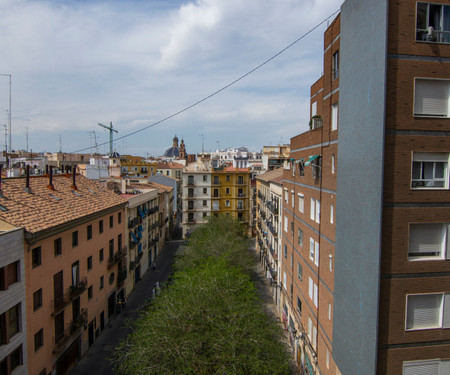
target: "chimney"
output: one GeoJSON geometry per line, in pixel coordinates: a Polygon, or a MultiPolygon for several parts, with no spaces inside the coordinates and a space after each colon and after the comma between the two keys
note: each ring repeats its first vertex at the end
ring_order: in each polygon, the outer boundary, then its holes
{"type": "Polygon", "coordinates": [[[76,181],[76,165],[74,165],[73,168],[73,175],[72,173],[73,179],[71,188],[74,190],[77,190],[76,181]]]}
{"type": "Polygon", "coordinates": [[[47,177],[49,174],[49,167],[47,163],[46,168],[46,173],[45,173],[47,177]]]}
{"type": "Polygon", "coordinates": [[[53,167],[51,166],[50,166],[49,171],[49,185],[47,187],[48,189],[53,190],[54,190],[54,186],[52,182],[53,174],[52,176],[53,171],[53,167]]]}
{"type": "Polygon", "coordinates": [[[29,187],[30,170],[30,166],[28,165],[26,165],[26,185],[24,190],[28,193],[30,193],[32,192],[30,186],[29,187]]]}

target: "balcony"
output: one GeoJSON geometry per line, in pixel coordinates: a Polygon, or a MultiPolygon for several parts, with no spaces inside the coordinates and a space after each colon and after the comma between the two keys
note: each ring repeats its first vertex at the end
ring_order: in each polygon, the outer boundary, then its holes
{"type": "Polygon", "coordinates": [[[81,314],[65,326],[66,327],[63,332],[58,335],[54,337],[54,341],[53,352],[56,353],[73,337],[79,334],[80,328],[87,324],[88,320],[88,310],[85,308],[81,310],[81,314]]]}
{"type": "Polygon", "coordinates": [[[321,117],[319,116],[314,116],[311,118],[310,125],[310,129],[312,130],[320,128],[323,126],[323,121],[321,117]]]}
{"type": "Polygon", "coordinates": [[[117,278],[117,284],[118,286],[122,286],[128,275],[127,269],[128,268],[124,267],[120,270],[119,270],[117,278]]]}
{"type": "Polygon", "coordinates": [[[238,197],[245,197],[245,193],[238,193],[238,197]]]}
{"type": "Polygon", "coordinates": [[[195,186],[195,184],[194,180],[188,180],[187,185],[188,186],[195,186]]]}
{"type": "Polygon", "coordinates": [[[59,298],[55,299],[51,301],[52,305],[52,316],[56,315],[60,312],[69,304],[86,290],[87,284],[87,277],[83,277],[76,285],[72,285],[66,289],[65,293],[59,298]]]}
{"type": "Polygon", "coordinates": [[[129,219],[128,224],[128,228],[132,228],[139,224],[139,219],[140,218],[136,217],[132,219],[129,219]]]}

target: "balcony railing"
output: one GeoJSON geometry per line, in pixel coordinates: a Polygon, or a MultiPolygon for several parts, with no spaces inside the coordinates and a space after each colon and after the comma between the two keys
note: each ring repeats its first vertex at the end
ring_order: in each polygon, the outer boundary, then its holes
{"type": "Polygon", "coordinates": [[[62,296],[56,299],[52,300],[52,316],[56,315],[60,312],[70,303],[79,296],[86,290],[87,284],[87,277],[84,277],[75,285],[68,287],[62,296]]]}
{"type": "Polygon", "coordinates": [[[54,341],[53,352],[57,352],[68,342],[71,337],[76,336],[79,332],[80,328],[87,324],[88,320],[88,311],[85,307],[76,318],[66,325],[66,329],[58,335],[54,337],[54,341]]]}

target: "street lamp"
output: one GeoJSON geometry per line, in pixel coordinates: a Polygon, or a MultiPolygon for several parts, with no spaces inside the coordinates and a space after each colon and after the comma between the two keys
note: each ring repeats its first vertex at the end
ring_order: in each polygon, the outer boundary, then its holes
{"type": "MultiPolygon", "coordinates": [[[[9,143],[10,155],[12,150],[11,137],[11,74],[1,74],[0,72],[0,76],[4,76],[9,77],[9,105],[8,118],[9,138],[9,143]]],[[[5,155],[7,159],[9,168],[11,168],[11,158],[8,159],[7,152],[6,155],[5,155]]]]}

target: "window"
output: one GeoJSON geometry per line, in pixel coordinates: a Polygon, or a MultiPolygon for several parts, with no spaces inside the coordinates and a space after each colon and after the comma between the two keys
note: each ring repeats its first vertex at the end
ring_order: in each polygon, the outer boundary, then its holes
{"type": "Polygon", "coordinates": [[[103,248],[99,250],[99,261],[100,263],[103,262],[104,258],[104,252],[103,248]]]}
{"type": "Polygon", "coordinates": [[[450,43],[450,6],[448,5],[433,4],[421,2],[417,2],[417,9],[416,40],[419,41],[446,43],[450,43]]]}
{"type": "Polygon", "coordinates": [[[330,353],[328,348],[327,347],[326,354],[326,365],[327,369],[329,369],[329,365],[330,353]]]}
{"type": "Polygon", "coordinates": [[[111,239],[109,242],[109,258],[114,258],[114,239],[111,239]]]}
{"type": "Polygon", "coordinates": [[[213,176],[213,184],[215,185],[219,185],[220,181],[219,180],[219,176],[213,176]]]}
{"type": "Polygon", "coordinates": [[[318,223],[320,223],[320,200],[317,200],[313,198],[311,198],[310,205],[310,216],[311,220],[315,221],[318,223]]]}
{"type": "Polygon", "coordinates": [[[298,244],[302,249],[303,247],[303,232],[299,227],[298,229],[298,244]]]}
{"type": "Polygon", "coordinates": [[[450,84],[450,80],[427,79],[417,78],[415,80],[414,103],[414,116],[437,117],[450,117],[449,110],[450,84]]]}
{"type": "Polygon", "coordinates": [[[87,228],[87,240],[93,239],[92,238],[92,225],[88,225],[87,228]]]}
{"type": "Polygon", "coordinates": [[[215,198],[219,197],[219,189],[213,189],[213,197],[217,197],[215,198]]]}
{"type": "Polygon", "coordinates": [[[226,200],[225,202],[225,206],[228,207],[230,207],[230,200],[226,200]]]}
{"type": "Polygon", "coordinates": [[[297,297],[297,310],[301,316],[302,309],[302,305],[301,301],[299,297],[297,297]]]}
{"type": "Polygon", "coordinates": [[[238,176],[238,179],[237,184],[242,185],[244,184],[244,177],[242,176],[238,176]]]}
{"type": "Polygon", "coordinates": [[[229,182],[230,180],[230,175],[226,175],[226,181],[229,182]]]}
{"type": "Polygon", "coordinates": [[[193,188],[189,188],[188,191],[188,198],[193,198],[194,196],[194,190],[193,188]]]}
{"type": "Polygon", "coordinates": [[[407,361],[403,362],[403,375],[445,375],[449,373],[448,370],[450,367],[450,361],[448,360],[431,359],[429,360],[407,361]]]}
{"type": "Polygon", "coordinates": [[[74,231],[73,233],[72,231],[72,247],[74,247],[78,246],[78,231],[74,231]]]}
{"type": "Polygon", "coordinates": [[[195,176],[192,175],[188,176],[188,185],[194,185],[194,177],[195,176]]]}
{"type": "Polygon", "coordinates": [[[20,321],[21,305],[20,303],[12,307],[8,312],[8,336],[10,340],[14,335],[15,335],[20,332],[20,321]]]}
{"type": "Polygon", "coordinates": [[[42,307],[42,288],[33,293],[33,311],[35,311],[42,307]]]}
{"type": "Polygon", "coordinates": [[[291,191],[291,196],[292,206],[294,209],[295,205],[294,192],[295,191],[291,191]]]}
{"type": "Polygon", "coordinates": [[[287,189],[285,187],[285,203],[288,204],[289,198],[287,189]]]}
{"type": "Polygon", "coordinates": [[[328,318],[331,322],[332,310],[332,306],[330,302],[328,305],[328,318]]]}
{"type": "Polygon", "coordinates": [[[54,240],[54,256],[57,256],[62,254],[62,238],[58,238],[54,240]]]}
{"type": "Polygon", "coordinates": [[[120,211],[118,214],[118,223],[120,224],[122,221],[122,214],[120,211]]]}
{"type": "Polygon", "coordinates": [[[283,272],[283,286],[286,291],[287,285],[287,277],[286,272],[283,272]]]}
{"type": "Polygon", "coordinates": [[[203,175],[203,182],[207,182],[208,181],[207,176],[208,175],[203,175]]]}
{"type": "Polygon", "coordinates": [[[337,130],[338,126],[338,105],[337,103],[333,103],[331,107],[331,129],[332,131],[337,130]]]}
{"type": "Polygon", "coordinates": [[[311,166],[311,174],[313,179],[320,179],[321,177],[321,157],[322,156],[318,155],[313,159],[312,159],[309,165],[311,166]]]}
{"type": "Polygon", "coordinates": [[[99,234],[103,233],[104,228],[103,225],[103,220],[100,220],[99,223],[99,234]]]}
{"type": "Polygon", "coordinates": [[[220,206],[219,208],[219,201],[213,201],[213,210],[219,210],[220,206]]]}
{"type": "Polygon", "coordinates": [[[334,222],[334,207],[331,203],[330,208],[330,223],[333,224],[334,222]]]}
{"type": "Polygon", "coordinates": [[[11,353],[10,358],[10,366],[11,372],[17,368],[19,366],[23,364],[22,350],[22,346],[19,346],[15,351],[11,353]]]}
{"type": "Polygon", "coordinates": [[[303,273],[301,264],[298,261],[297,263],[297,274],[299,281],[302,281],[302,277],[303,273]]]}
{"type": "Polygon", "coordinates": [[[104,276],[101,276],[100,279],[100,284],[99,288],[101,291],[104,287],[104,276]]]}
{"type": "Polygon", "coordinates": [[[285,243],[284,248],[284,256],[287,260],[287,246],[285,243]]]}
{"type": "Polygon", "coordinates": [[[41,265],[41,248],[40,246],[33,249],[32,250],[32,268],[35,268],[41,265]]]}
{"type": "Polygon", "coordinates": [[[303,159],[298,162],[299,176],[304,176],[304,172],[305,162],[303,159]]]}
{"type": "Polygon", "coordinates": [[[450,256],[447,252],[450,244],[449,231],[450,224],[446,223],[411,223],[409,227],[409,241],[408,256],[409,260],[424,260],[449,258],[450,256]]]}
{"type": "Polygon", "coordinates": [[[333,257],[330,253],[329,258],[329,271],[332,272],[333,268],[333,257]]]}
{"type": "Polygon", "coordinates": [[[313,102],[312,104],[311,102],[311,117],[316,116],[317,114],[317,102],[313,102]]]}
{"type": "Polygon", "coordinates": [[[450,294],[436,293],[438,294],[427,294],[407,295],[406,318],[406,330],[430,329],[435,328],[450,328],[450,294]]]}
{"type": "Polygon", "coordinates": [[[203,206],[207,206],[207,200],[203,200],[203,206]]]}
{"type": "Polygon", "coordinates": [[[112,214],[109,218],[109,227],[112,228],[113,228],[114,223],[113,222],[113,218],[112,214]]]}
{"type": "Polygon", "coordinates": [[[294,222],[291,222],[291,235],[294,236],[294,222]]]}
{"type": "Polygon", "coordinates": [[[304,195],[300,193],[298,193],[298,208],[299,212],[304,213],[304,195]]]}
{"type": "Polygon", "coordinates": [[[288,219],[285,215],[284,217],[284,231],[287,232],[288,232],[288,219]]]}
{"type": "Polygon", "coordinates": [[[7,290],[9,286],[19,281],[20,280],[19,275],[20,277],[20,261],[17,261],[0,268],[0,290],[7,290]]]}
{"type": "Polygon", "coordinates": [[[310,252],[309,257],[311,261],[313,261],[316,266],[320,265],[319,264],[319,243],[317,242],[312,238],[310,238],[310,252]]]}
{"type": "Polygon", "coordinates": [[[332,59],[332,72],[333,80],[337,79],[339,76],[339,51],[337,51],[333,54],[332,59]]]}
{"type": "Polygon", "coordinates": [[[230,194],[230,189],[228,186],[226,189],[226,194],[230,194]]]}
{"type": "Polygon", "coordinates": [[[92,269],[93,265],[93,261],[92,256],[89,256],[87,259],[87,269],[90,270],[92,269]]]}
{"type": "Polygon", "coordinates": [[[91,286],[93,285],[89,286],[88,291],[88,298],[89,300],[93,298],[93,286],[91,286]]]}
{"type": "Polygon", "coordinates": [[[207,188],[203,188],[203,194],[207,194],[207,188]]]}
{"type": "Polygon", "coordinates": [[[448,165],[449,153],[437,153],[415,152],[413,154],[411,188],[416,189],[448,189],[449,183],[448,185],[449,176],[448,165]]]}
{"type": "Polygon", "coordinates": [[[188,210],[193,210],[194,208],[194,201],[188,201],[188,210]]]}
{"type": "Polygon", "coordinates": [[[41,347],[43,346],[43,329],[41,328],[34,336],[34,348],[35,352],[41,347]]]}
{"type": "Polygon", "coordinates": [[[204,218],[208,216],[206,212],[203,212],[203,218],[204,218]]]}
{"type": "Polygon", "coordinates": [[[331,173],[334,174],[335,174],[336,168],[335,162],[336,162],[334,153],[331,157],[331,173]]]}

